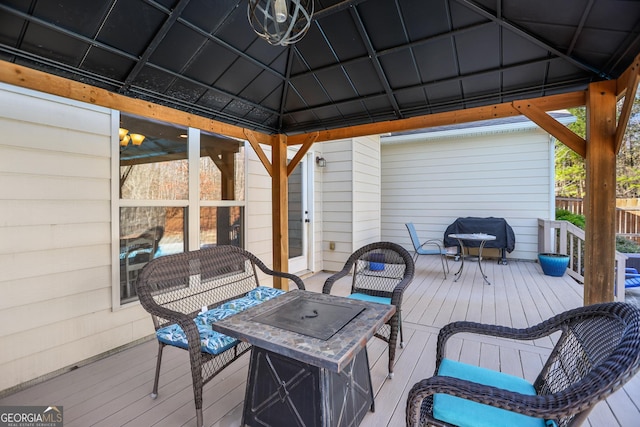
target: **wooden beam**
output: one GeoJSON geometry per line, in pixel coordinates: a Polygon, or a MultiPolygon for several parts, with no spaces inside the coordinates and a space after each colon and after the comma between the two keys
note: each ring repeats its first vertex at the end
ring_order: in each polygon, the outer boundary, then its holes
{"type": "Polygon", "coordinates": [[[536,106],[533,102],[527,101],[513,101],[514,108],[539,126],[578,154],[584,158],[586,154],[586,141],[565,126],[560,123],[544,111],[536,106]]]}
{"type": "MultiPolygon", "coordinates": [[[[272,165],[261,146],[260,145],[258,135],[256,132],[246,129],[244,131],[245,138],[247,139],[265,168],[268,174],[273,177],[272,165]]],[[[268,145],[273,145],[272,143],[268,145]]]]}
{"type": "Polygon", "coordinates": [[[616,96],[619,98],[625,93],[628,87],[628,83],[633,77],[634,79],[633,75],[637,74],[640,63],[640,53],[634,59],[630,66],[618,77],[617,81],[616,96]]]}
{"type": "MultiPolygon", "coordinates": [[[[272,231],[273,239],[272,243],[273,253],[273,269],[277,271],[288,272],[288,256],[289,252],[288,243],[288,190],[287,167],[287,138],[283,135],[279,135],[274,141],[272,159],[273,164],[272,185],[272,231]]],[[[279,289],[288,290],[288,282],[279,278],[274,278],[274,287],[279,289]]]]}
{"type": "Polygon", "coordinates": [[[287,170],[287,176],[290,176],[304,156],[315,142],[318,136],[318,132],[311,134],[307,134],[307,137],[298,151],[294,157],[289,163],[287,170]]]}
{"type": "MultiPolygon", "coordinates": [[[[517,116],[519,112],[515,111],[511,102],[501,104],[433,114],[410,118],[335,129],[320,131],[316,142],[320,142],[364,136],[420,129],[439,126],[517,116]]],[[[564,94],[535,98],[530,101],[544,111],[549,111],[585,105],[586,91],[580,91],[564,94]]],[[[288,139],[290,145],[302,144],[307,134],[291,135],[288,139]]]]}
{"type": "MultiPolygon", "coordinates": [[[[36,90],[91,104],[119,110],[124,112],[157,119],[237,138],[246,139],[247,131],[251,132],[253,140],[252,144],[272,145],[273,136],[220,122],[145,101],[120,95],[106,90],[4,61],[0,61],[0,81],[18,86],[36,90]]],[[[322,131],[317,133],[316,142],[326,141],[409,130],[513,116],[517,115],[510,102],[495,105],[434,114],[410,118],[322,131]]],[[[538,108],[547,111],[585,105],[585,91],[542,97],[531,100],[538,108]]],[[[288,145],[300,145],[312,134],[301,134],[288,137],[288,145]]]]}
{"type": "MultiPolygon", "coordinates": [[[[0,81],[10,84],[43,92],[90,104],[118,110],[124,112],[174,123],[228,136],[245,139],[244,128],[228,124],[156,104],[107,91],[107,90],[29,68],[5,61],[0,61],[0,81]]],[[[270,135],[256,133],[256,139],[261,143],[270,144],[270,135]]]]}
{"type": "Polygon", "coordinates": [[[618,92],[623,86],[624,101],[616,129],[615,142],[615,152],[618,153],[621,147],[623,138],[626,131],[637,90],[640,79],[640,57],[636,57],[634,62],[623,76],[624,81],[618,79],[617,84],[618,92]]]}
{"type": "Polygon", "coordinates": [[[587,154],[585,159],[586,171],[586,187],[585,210],[586,225],[585,234],[585,264],[584,305],[602,302],[614,301],[615,269],[615,236],[616,230],[615,221],[616,177],[615,130],[616,118],[616,81],[604,81],[590,84],[587,93],[587,154]]]}

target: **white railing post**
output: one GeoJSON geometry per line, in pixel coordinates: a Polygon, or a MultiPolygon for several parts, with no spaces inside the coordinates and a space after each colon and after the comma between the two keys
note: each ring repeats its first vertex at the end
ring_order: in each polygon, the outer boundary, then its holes
{"type": "MultiPolygon", "coordinates": [[[[580,283],[584,283],[584,277],[582,267],[584,256],[584,248],[585,234],[583,230],[567,221],[548,220],[538,219],[538,248],[540,252],[556,252],[566,254],[570,256],[570,262],[566,273],[580,283]]],[[[620,301],[624,301],[625,291],[624,285],[625,279],[625,269],[627,256],[617,251],[616,250],[615,261],[615,300],[620,301]]]]}

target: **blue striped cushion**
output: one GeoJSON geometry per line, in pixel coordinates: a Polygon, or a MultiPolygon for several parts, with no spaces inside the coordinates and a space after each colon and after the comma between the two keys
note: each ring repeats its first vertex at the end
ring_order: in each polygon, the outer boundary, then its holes
{"type": "Polygon", "coordinates": [[[245,310],[250,307],[257,305],[262,302],[248,297],[243,297],[229,301],[221,305],[219,308],[223,309],[227,309],[234,310],[240,312],[245,310]]]}
{"type": "Polygon", "coordinates": [[[197,325],[210,325],[216,321],[221,320],[234,314],[238,313],[238,311],[229,309],[217,308],[213,308],[203,313],[198,314],[195,319],[194,319],[197,325]]]}
{"type": "MultiPolygon", "coordinates": [[[[197,324],[201,342],[201,351],[213,354],[219,354],[238,343],[236,339],[212,330],[209,326],[197,324]]],[[[166,344],[171,345],[185,349],[189,349],[186,335],[180,326],[176,324],[174,324],[158,329],[156,333],[158,340],[166,344]]]]}
{"type": "MultiPolygon", "coordinates": [[[[212,354],[219,354],[237,344],[238,340],[215,331],[211,329],[211,324],[251,307],[284,293],[282,290],[266,287],[259,287],[249,292],[245,297],[235,299],[215,308],[206,311],[197,315],[194,320],[199,332],[201,343],[201,351],[212,354]]],[[[173,324],[156,330],[156,335],[159,341],[166,344],[188,349],[188,344],[186,335],[180,326],[176,324],[173,324]]]]}
{"type": "Polygon", "coordinates": [[[281,295],[286,292],[282,290],[269,287],[260,286],[254,289],[247,293],[246,297],[260,301],[266,301],[275,297],[281,295]]]}

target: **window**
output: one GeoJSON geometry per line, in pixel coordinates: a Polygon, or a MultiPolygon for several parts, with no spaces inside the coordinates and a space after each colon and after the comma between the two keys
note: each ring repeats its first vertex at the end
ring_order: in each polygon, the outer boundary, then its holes
{"type": "Polygon", "coordinates": [[[135,281],[141,269],[153,258],[210,245],[229,244],[243,247],[245,188],[245,156],[244,143],[226,137],[150,119],[121,113],[119,125],[119,182],[118,187],[119,283],[120,304],[136,300],[135,281]]]}

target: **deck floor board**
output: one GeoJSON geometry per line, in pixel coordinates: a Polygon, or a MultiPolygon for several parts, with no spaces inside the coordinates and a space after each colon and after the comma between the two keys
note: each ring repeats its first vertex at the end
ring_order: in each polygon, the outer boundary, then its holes
{"type": "MultiPolygon", "coordinates": [[[[483,268],[492,285],[484,284],[476,262],[468,260],[461,278],[456,282],[452,281],[460,263],[449,260],[451,271],[444,280],[439,258],[432,256],[418,257],[415,280],[404,294],[403,308],[404,348],[397,348],[393,379],[387,379],[388,350],[385,343],[375,338],[367,344],[377,411],[366,415],[361,425],[365,427],[382,426],[399,427],[405,425],[405,409],[407,394],[414,383],[432,375],[435,367],[435,350],[437,334],[441,327],[452,321],[466,320],[520,327],[532,325],[563,311],[582,305],[582,287],[566,275],[560,278],[545,276],[536,262],[511,261],[505,266],[493,260],[483,260],[483,268]]],[[[167,347],[164,354],[158,399],[152,400],[149,396],[152,387],[157,349],[157,343],[151,340],[137,345],[0,399],[0,405],[60,405],[64,407],[65,427],[109,427],[118,426],[141,427],[195,426],[195,414],[187,352],[167,347]]],[[[526,342],[463,334],[450,340],[446,356],[467,362],[521,376],[532,382],[553,346],[550,338],[526,342]]],[[[247,354],[206,385],[204,391],[204,418],[206,426],[221,427],[238,426],[241,420],[249,358],[247,354]]],[[[640,377],[635,377],[622,389],[594,408],[585,426],[635,427],[640,416],[640,377]]],[[[321,293],[322,285],[329,273],[320,273],[304,279],[307,289],[321,293]]],[[[348,295],[350,281],[344,278],[334,286],[333,294],[348,295]]]]}

